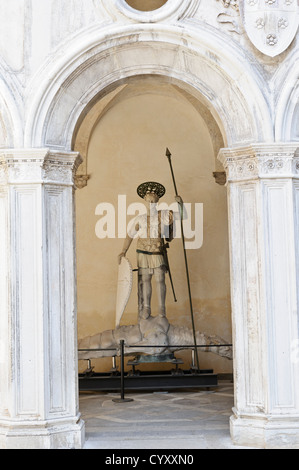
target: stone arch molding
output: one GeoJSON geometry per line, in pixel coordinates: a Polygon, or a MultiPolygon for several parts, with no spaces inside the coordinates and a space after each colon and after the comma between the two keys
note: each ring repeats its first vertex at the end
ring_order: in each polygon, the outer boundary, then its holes
{"type": "Polygon", "coordinates": [[[21,147],[23,142],[23,128],[20,113],[23,107],[20,96],[18,84],[14,82],[11,74],[6,72],[6,67],[0,63],[0,148],[6,148],[21,147]]]}
{"type": "Polygon", "coordinates": [[[299,51],[295,50],[289,58],[287,68],[283,67],[279,68],[274,78],[275,88],[278,90],[276,102],[275,137],[277,141],[285,142],[299,141],[299,51]]]}
{"type": "Polygon", "coordinates": [[[94,0],[95,6],[98,7],[104,8],[113,19],[132,22],[151,23],[155,23],[167,20],[172,20],[176,21],[194,13],[200,4],[200,0],[184,0],[184,3],[180,0],[168,0],[163,6],[156,10],[152,11],[138,11],[129,6],[125,0],[94,0]]]}
{"type": "Polygon", "coordinates": [[[267,86],[258,74],[254,75],[248,70],[242,50],[234,43],[223,48],[223,38],[213,30],[205,31],[197,28],[195,33],[188,28],[188,34],[176,26],[148,25],[143,24],[115,28],[110,27],[100,34],[96,31],[93,38],[90,33],[84,45],[84,38],[72,45],[72,52],[68,54],[61,54],[57,62],[48,64],[38,76],[46,76],[43,84],[31,83],[31,92],[27,97],[27,102],[31,104],[25,130],[25,146],[32,147],[44,146],[69,151],[72,146],[72,139],[77,123],[90,104],[112,89],[116,83],[124,82],[130,77],[141,75],[159,75],[179,82],[190,91],[207,106],[215,119],[222,133],[225,145],[229,146],[253,142],[271,141],[273,137],[272,118],[266,94],[267,86]]]}

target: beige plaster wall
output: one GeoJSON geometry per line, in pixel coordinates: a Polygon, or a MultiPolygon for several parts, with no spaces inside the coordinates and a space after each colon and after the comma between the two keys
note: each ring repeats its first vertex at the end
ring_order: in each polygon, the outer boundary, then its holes
{"type": "MultiPolygon", "coordinates": [[[[120,100],[105,113],[95,127],[91,137],[88,152],[88,172],[91,176],[87,187],[76,191],[78,299],[78,339],[115,327],[115,304],[118,268],[117,255],[122,249],[123,239],[98,239],[94,229],[100,217],[94,213],[98,203],[109,202],[115,206],[117,231],[118,195],[127,195],[127,206],[134,202],[142,202],[136,192],[137,185],[148,180],[160,181],[166,188],[166,194],[162,200],[169,204],[174,201],[174,191],[168,162],[165,153],[166,146],[170,148],[179,193],[187,203],[203,203],[204,219],[204,229],[203,244],[201,249],[187,251],[196,329],[211,334],[218,334],[231,343],[230,294],[226,188],[215,183],[212,173],[215,169],[215,157],[207,125],[192,104],[169,85],[161,90],[144,86],[138,92],[129,94],[126,99],[120,100]]],[[[191,322],[182,243],[181,239],[174,239],[169,250],[169,259],[178,302],[174,303],[168,278],[167,315],[172,324],[191,326],[191,322]]],[[[232,372],[232,363],[211,353],[203,353],[199,354],[200,368],[214,368],[217,373],[232,372]]],[[[137,323],[137,273],[135,273],[132,293],[121,323],[130,325],[137,323]]],[[[109,370],[112,363],[111,358],[91,361],[98,371],[109,370]]],[[[136,265],[136,239],[132,244],[127,256],[135,269],[136,265]]],[[[186,362],[184,367],[189,368],[190,353],[179,352],[176,357],[183,357],[186,362]]],[[[79,367],[82,371],[87,364],[80,361],[79,367]]],[[[153,305],[155,310],[155,288],[153,288],[153,305]]],[[[127,221],[131,220],[133,216],[128,216],[127,221]]]]}

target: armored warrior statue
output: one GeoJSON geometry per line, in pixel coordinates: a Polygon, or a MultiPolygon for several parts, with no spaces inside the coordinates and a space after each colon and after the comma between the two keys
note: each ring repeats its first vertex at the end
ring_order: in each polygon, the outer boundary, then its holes
{"type": "Polygon", "coordinates": [[[196,344],[205,345],[205,350],[213,352],[227,358],[232,359],[232,348],[219,336],[205,334],[195,330],[193,316],[189,278],[182,222],[187,216],[182,199],[178,194],[171,162],[171,154],[167,148],[166,154],[170,165],[175,191],[175,199],[179,206],[180,211],[158,210],[159,199],[165,194],[164,186],[156,182],[146,182],[138,186],[137,191],[138,195],[143,198],[147,209],[145,214],[138,215],[134,220],[125,240],[122,252],[118,255],[119,269],[118,292],[120,294],[117,300],[116,317],[116,328],[112,330],[107,330],[82,339],[79,344],[79,359],[86,359],[110,356],[114,356],[116,352],[111,350],[119,347],[120,339],[125,341],[125,355],[138,354],[138,360],[142,362],[142,356],[149,356],[164,361],[164,357],[184,347],[179,345],[195,345],[196,361],[197,370],[199,370],[196,344]],[[169,324],[166,314],[165,302],[166,294],[165,274],[168,271],[170,281],[173,288],[168,262],[166,248],[168,244],[163,240],[170,242],[174,235],[174,222],[178,219],[181,223],[181,232],[184,249],[192,325],[192,331],[188,328],[169,324]],[[132,269],[126,254],[135,236],[137,237],[138,293],[138,325],[120,325],[120,321],[131,291],[132,281],[132,269]],[[151,316],[152,276],[154,276],[156,281],[158,302],[158,315],[151,316]]]}
{"type": "MultiPolygon", "coordinates": [[[[161,318],[166,316],[165,302],[166,292],[165,274],[169,269],[164,238],[168,241],[172,240],[174,216],[173,211],[167,210],[158,210],[157,205],[161,197],[165,194],[165,190],[164,186],[156,182],[146,182],[138,186],[137,191],[138,195],[144,199],[147,210],[145,214],[140,215],[135,218],[132,227],[128,233],[124,243],[123,249],[118,258],[120,263],[122,258],[128,250],[134,237],[138,237],[137,246],[138,286],[138,321],[148,319],[151,315],[152,277],[154,275],[157,287],[158,307],[158,314],[161,318]]],[[[176,201],[182,205],[182,200],[180,196],[176,196],[176,201]]]]}

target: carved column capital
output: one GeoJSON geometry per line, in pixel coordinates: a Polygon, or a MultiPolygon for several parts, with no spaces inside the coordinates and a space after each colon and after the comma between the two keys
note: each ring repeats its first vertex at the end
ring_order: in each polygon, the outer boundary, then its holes
{"type": "Polygon", "coordinates": [[[42,166],[46,155],[49,149],[4,149],[0,153],[0,184],[17,183],[21,183],[42,182],[42,166]]]}
{"type": "Polygon", "coordinates": [[[299,178],[299,158],[298,143],[287,143],[285,144],[253,144],[246,146],[237,148],[221,149],[218,155],[218,158],[226,170],[228,182],[266,178],[299,178]]]}
{"type": "Polygon", "coordinates": [[[62,184],[73,185],[76,172],[82,160],[81,155],[77,152],[59,152],[46,148],[38,149],[3,149],[0,153],[0,184],[37,183],[50,183],[50,182],[62,184]]]}
{"type": "Polygon", "coordinates": [[[74,183],[76,172],[79,166],[83,162],[82,158],[78,152],[63,152],[49,151],[46,156],[42,167],[43,171],[43,178],[45,182],[63,183],[72,185],[74,183]]]}

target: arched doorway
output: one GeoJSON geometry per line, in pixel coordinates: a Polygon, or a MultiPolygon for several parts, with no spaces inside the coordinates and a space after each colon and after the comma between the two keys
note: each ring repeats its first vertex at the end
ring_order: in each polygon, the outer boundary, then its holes
{"type": "MultiPolygon", "coordinates": [[[[76,192],[77,228],[78,323],[78,339],[115,327],[115,307],[117,272],[116,256],[122,249],[124,233],[118,223],[121,213],[131,204],[137,201],[136,188],[141,180],[160,180],[167,187],[167,193],[163,200],[170,205],[175,199],[168,163],[165,154],[166,142],[174,153],[174,161],[185,203],[192,206],[192,242],[187,242],[192,278],[192,287],[196,330],[212,335],[216,334],[231,342],[230,296],[226,188],[215,183],[213,173],[216,168],[221,169],[215,158],[223,144],[223,139],[215,120],[205,106],[176,84],[171,83],[160,76],[138,76],[126,81],[93,106],[83,119],[74,140],[74,150],[80,151],[83,157],[82,172],[78,168],[77,178],[84,178],[84,170],[89,179],[85,189],[76,192]],[[96,208],[105,202],[115,209],[114,224],[106,238],[99,239],[96,232],[100,212],[96,208]],[[198,216],[194,219],[195,205],[202,205],[204,216],[204,228],[198,216]],[[126,208],[118,201],[119,196],[126,199],[126,208]]],[[[181,240],[173,240],[169,255],[177,287],[178,303],[173,303],[171,290],[168,285],[167,317],[171,324],[192,327],[190,315],[181,240]]],[[[232,373],[232,363],[211,353],[208,359],[204,353],[200,360],[202,369],[215,369],[223,373],[232,373]]],[[[122,324],[133,325],[137,323],[136,282],[134,278],[133,291],[122,324]]],[[[110,371],[112,361],[100,359],[93,362],[98,371],[110,371]]],[[[133,247],[129,257],[132,265],[137,264],[133,247]]],[[[181,354],[187,358],[187,369],[190,364],[190,354],[181,354]]],[[[133,218],[127,215],[126,222],[133,218]]]]}
{"type": "Polygon", "coordinates": [[[129,34],[124,27],[117,32],[111,31],[111,37],[99,34],[95,37],[87,37],[84,45],[82,39],[72,46],[75,51],[64,58],[62,67],[61,60],[54,63],[50,60],[47,68],[47,75],[54,77],[50,84],[48,80],[39,84],[37,93],[33,83],[27,99],[32,102],[25,130],[25,145],[31,147],[43,145],[66,151],[71,149],[75,131],[81,119],[93,103],[99,99],[99,94],[104,96],[118,82],[133,76],[145,75],[160,75],[172,82],[179,81],[182,88],[204,103],[213,116],[225,138],[224,145],[228,147],[247,142],[261,142],[272,139],[273,133],[267,100],[261,91],[260,75],[246,74],[246,64],[233,43],[222,51],[220,38],[207,31],[202,32],[198,30],[192,33],[192,40],[186,41],[176,26],[164,28],[159,25],[134,25],[134,35],[129,34]],[[222,53],[221,58],[216,55],[209,45],[217,42],[222,53]],[[153,40],[148,40],[147,34],[154,33],[153,40]],[[259,113],[256,113],[256,102],[259,102],[259,113]],[[138,53],[138,66],[135,60],[138,53]]]}
{"type": "MultiPolygon", "coordinates": [[[[214,127],[222,137],[224,146],[229,147],[240,143],[271,139],[272,131],[270,123],[268,106],[260,90],[258,74],[254,79],[251,75],[244,73],[244,65],[234,45],[229,45],[220,59],[210,48],[210,44],[217,42],[217,36],[209,37],[209,32],[202,33],[197,31],[188,42],[175,27],[165,29],[157,25],[153,26],[145,25],[141,28],[135,25],[133,35],[128,35],[128,30],[113,32],[108,41],[107,37],[87,38],[87,44],[81,41],[76,46],[76,53],[64,58],[64,68],[61,63],[49,64],[49,74],[54,80],[40,85],[39,92],[32,95],[32,106],[25,131],[25,141],[27,145],[39,146],[44,144],[58,153],[72,150],[79,127],[85,117],[98,101],[114,90],[117,84],[122,85],[131,77],[150,76],[163,76],[166,82],[176,85],[195,100],[193,103],[201,103],[201,109],[211,116],[214,127]],[[155,30],[154,41],[149,41],[147,35],[153,29],[155,30]],[[256,102],[259,102],[259,113],[256,114],[256,102]],[[138,54],[138,67],[136,63],[136,54],[138,54]],[[137,33],[139,40],[135,41],[137,33]]],[[[72,280],[76,283],[76,272],[72,280]]]]}
{"type": "MultiPolygon", "coordinates": [[[[48,59],[41,74],[32,79],[27,95],[28,109],[24,133],[24,149],[6,149],[3,165],[5,185],[11,187],[13,198],[5,206],[5,215],[16,232],[12,240],[5,239],[5,251],[12,253],[8,276],[17,290],[10,292],[13,355],[9,355],[9,370],[14,372],[15,381],[10,385],[16,406],[11,416],[18,419],[18,429],[27,436],[29,414],[35,438],[39,445],[80,446],[83,440],[77,397],[76,312],[75,292],[76,288],[73,187],[73,178],[81,158],[71,150],[76,130],[94,103],[114,89],[116,83],[125,84],[129,77],[159,75],[172,83],[179,81],[182,89],[202,103],[213,117],[223,137],[225,147],[219,155],[227,174],[228,186],[233,325],[235,356],[236,407],[232,421],[232,435],[235,442],[247,444],[249,429],[251,442],[273,446],[279,429],[284,425],[286,441],[298,442],[297,408],[298,376],[285,345],[290,345],[297,331],[295,311],[297,299],[296,263],[298,250],[294,224],[298,224],[298,157],[295,153],[296,143],[275,143],[269,87],[258,71],[248,67],[242,50],[234,41],[223,45],[223,36],[216,31],[207,28],[187,29],[161,24],[136,24],[116,29],[110,25],[102,30],[85,31],[73,41],[65,55],[48,59]],[[22,297],[18,289],[29,284],[31,288],[30,294],[22,297]]],[[[5,438],[16,439],[10,434],[12,427],[3,426],[5,438]]]]}

